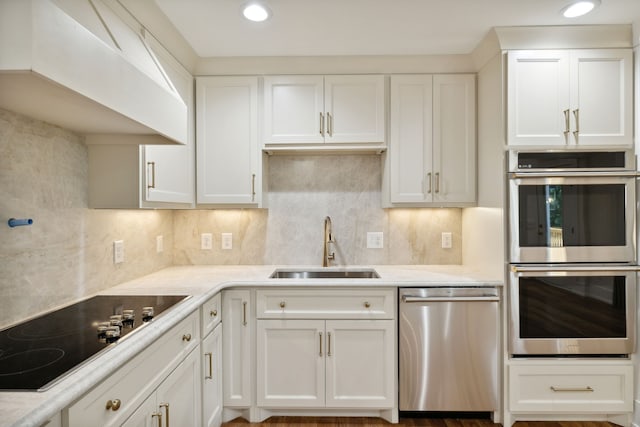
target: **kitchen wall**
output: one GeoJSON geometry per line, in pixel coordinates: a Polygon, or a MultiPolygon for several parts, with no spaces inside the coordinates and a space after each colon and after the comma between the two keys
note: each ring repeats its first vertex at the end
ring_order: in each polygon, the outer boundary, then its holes
{"type": "Polygon", "coordinates": [[[4,110],[0,110],[0,261],[0,328],[47,310],[95,293],[117,284],[175,264],[299,264],[320,266],[322,257],[323,221],[328,214],[332,219],[336,258],[334,265],[409,264],[460,264],[462,260],[462,209],[381,209],[381,157],[377,155],[274,156],[269,158],[267,177],[269,181],[268,209],[191,210],[187,211],[149,210],[132,211],[87,209],[88,153],[82,137],[69,131],[4,110]],[[384,249],[366,249],[367,231],[383,231],[384,249]],[[112,246],[114,240],[124,240],[125,263],[114,265],[112,246]],[[200,250],[200,235],[203,231],[213,233],[214,249],[206,251],[200,250]],[[233,232],[233,250],[220,250],[221,232],[233,232]],[[6,222],[12,217],[34,219],[34,225],[12,228],[6,222]],[[440,249],[442,231],[452,232],[452,249],[440,249]],[[156,254],[156,238],[163,234],[165,251],[156,254]]]}
{"type": "Polygon", "coordinates": [[[172,263],[173,229],[173,216],[171,211],[137,211],[93,210],[87,208],[87,150],[82,137],[60,128],[0,109],[0,243],[0,328],[35,314],[97,292],[121,282],[164,268],[172,263]],[[125,262],[114,266],[112,255],[112,241],[124,239],[125,249],[125,262]],[[33,218],[33,225],[13,228],[8,227],[7,220],[13,218],[33,218]],[[158,234],[164,235],[165,252],[157,255],[155,243],[158,234]]]}
{"type": "Polygon", "coordinates": [[[325,216],[330,216],[332,220],[336,259],[333,265],[394,264],[460,264],[462,256],[461,243],[461,209],[381,209],[381,156],[372,155],[273,156],[269,158],[267,177],[269,181],[268,209],[178,211],[175,216],[175,244],[174,263],[179,264],[286,264],[321,265],[323,244],[323,225],[325,216]],[[366,249],[366,235],[368,231],[384,233],[384,249],[366,249]],[[213,250],[200,250],[200,233],[213,233],[213,250]],[[233,250],[221,250],[220,236],[224,232],[233,232],[233,250]],[[454,246],[450,249],[441,249],[441,234],[444,230],[452,233],[454,246]]]}

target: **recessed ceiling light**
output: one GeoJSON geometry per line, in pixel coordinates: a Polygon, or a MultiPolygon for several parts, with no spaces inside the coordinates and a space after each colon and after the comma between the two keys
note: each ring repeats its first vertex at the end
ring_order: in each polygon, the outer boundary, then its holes
{"type": "Polygon", "coordinates": [[[270,16],[270,12],[268,8],[262,4],[258,3],[250,3],[245,5],[243,9],[243,14],[246,19],[256,22],[261,22],[267,20],[270,16]]]}
{"type": "Polygon", "coordinates": [[[573,18],[585,15],[591,11],[600,4],[600,0],[582,0],[580,1],[575,1],[561,10],[561,12],[565,18],[573,18]]]}

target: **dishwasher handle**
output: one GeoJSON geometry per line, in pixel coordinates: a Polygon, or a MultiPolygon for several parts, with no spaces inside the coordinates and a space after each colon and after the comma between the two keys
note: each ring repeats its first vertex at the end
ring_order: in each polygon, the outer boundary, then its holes
{"type": "Polygon", "coordinates": [[[477,297],[421,297],[417,296],[403,295],[402,298],[402,302],[407,303],[435,302],[471,302],[475,301],[494,302],[499,302],[499,297],[495,296],[477,297]]]}

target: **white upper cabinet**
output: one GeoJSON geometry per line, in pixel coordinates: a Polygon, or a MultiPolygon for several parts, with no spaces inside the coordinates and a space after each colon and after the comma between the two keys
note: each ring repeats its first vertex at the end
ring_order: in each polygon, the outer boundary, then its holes
{"type": "Polygon", "coordinates": [[[262,168],[261,155],[258,144],[258,77],[200,77],[196,78],[197,110],[197,204],[230,205],[253,207],[260,207],[262,200],[262,168]]]}
{"type": "Polygon", "coordinates": [[[476,203],[476,128],[475,75],[398,75],[391,77],[390,143],[385,171],[388,189],[388,198],[390,206],[462,206],[476,203]]]}
{"type": "Polygon", "coordinates": [[[148,39],[149,45],[153,50],[154,56],[162,66],[168,79],[187,105],[188,120],[187,139],[184,145],[138,145],[128,142],[128,135],[111,135],[92,136],[88,139],[102,142],[88,145],[89,165],[89,208],[120,208],[124,209],[145,208],[177,208],[182,209],[194,207],[195,198],[195,136],[193,76],[154,40],[148,39]]]}
{"type": "Polygon", "coordinates": [[[384,75],[310,76],[270,76],[264,78],[264,142],[267,146],[281,144],[294,145],[365,144],[385,145],[385,90],[384,75]]]}
{"type": "Polygon", "coordinates": [[[632,146],[632,51],[628,49],[584,49],[580,50],[512,51],[508,52],[508,144],[520,146],[614,145],[619,146],[632,146]]]}

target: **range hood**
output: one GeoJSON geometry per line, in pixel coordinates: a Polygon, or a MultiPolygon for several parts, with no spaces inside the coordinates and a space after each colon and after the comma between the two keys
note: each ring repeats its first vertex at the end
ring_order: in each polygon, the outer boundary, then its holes
{"type": "Polygon", "coordinates": [[[188,129],[187,108],[144,39],[143,32],[138,33],[128,26],[107,6],[99,0],[0,0],[0,108],[24,114],[86,135],[86,143],[149,144],[186,144],[188,129]]]}

